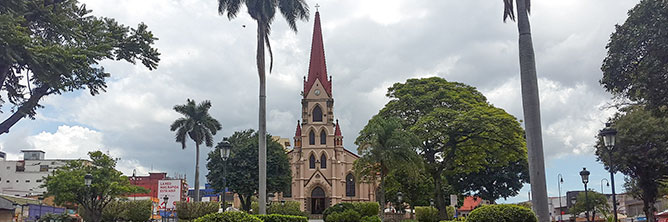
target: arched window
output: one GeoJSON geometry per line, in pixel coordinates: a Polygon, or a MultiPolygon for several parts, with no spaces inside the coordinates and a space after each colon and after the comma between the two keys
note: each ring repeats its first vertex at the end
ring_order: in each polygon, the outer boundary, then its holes
{"type": "Polygon", "coordinates": [[[349,197],[354,197],[355,195],[355,179],[351,172],[346,177],[346,196],[349,197]]]}
{"type": "Polygon", "coordinates": [[[312,114],[313,118],[313,122],[322,122],[322,120],[323,116],[322,111],[319,105],[316,105],[314,109],[313,110],[312,114]]]}
{"type": "Polygon", "coordinates": [[[320,164],[321,166],[319,167],[325,169],[327,166],[327,159],[324,153],[323,153],[320,158],[320,164]]]}
{"type": "Polygon", "coordinates": [[[325,131],[326,130],[322,130],[320,134],[320,144],[324,144],[322,145],[326,144],[327,135],[325,131]]]}
{"type": "Polygon", "coordinates": [[[316,160],[314,155],[312,154],[311,153],[309,160],[309,168],[311,169],[315,169],[316,164],[316,160]]]}
{"type": "Polygon", "coordinates": [[[315,145],[315,134],[313,130],[312,129],[309,133],[309,144],[311,145],[315,145]]]}

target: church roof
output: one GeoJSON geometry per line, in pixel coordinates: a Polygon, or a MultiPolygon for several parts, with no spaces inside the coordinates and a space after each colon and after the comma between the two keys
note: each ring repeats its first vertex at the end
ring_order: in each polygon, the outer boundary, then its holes
{"type": "Polygon", "coordinates": [[[300,137],[301,135],[301,128],[299,120],[298,119],[295,135],[295,137],[300,137]]]}
{"type": "Polygon", "coordinates": [[[311,50],[310,61],[309,67],[308,76],[304,84],[304,98],[306,96],[313,86],[318,79],[328,95],[332,97],[331,84],[331,79],[328,79],[325,57],[324,47],[321,28],[320,16],[319,12],[316,12],[315,19],[311,50]]]}
{"type": "Polygon", "coordinates": [[[335,136],[340,136],[342,135],[338,121],[338,120],[337,118],[335,129],[335,136]]]}

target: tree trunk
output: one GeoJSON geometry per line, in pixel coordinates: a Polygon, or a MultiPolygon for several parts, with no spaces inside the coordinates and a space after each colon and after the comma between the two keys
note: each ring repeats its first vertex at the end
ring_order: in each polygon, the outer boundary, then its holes
{"type": "Polygon", "coordinates": [[[196,142],[196,158],[195,177],[194,199],[195,198],[194,202],[199,202],[199,161],[199,146],[200,144],[196,142]]]}
{"type": "Polygon", "coordinates": [[[415,204],[411,203],[411,210],[410,219],[414,219],[415,210],[414,205],[415,204]]]}
{"type": "Polygon", "coordinates": [[[27,116],[27,115],[38,103],[40,99],[48,94],[49,86],[41,86],[34,89],[29,99],[18,108],[16,112],[15,112],[9,117],[0,124],[0,135],[5,134],[3,133],[8,133],[9,129],[18,122],[18,121],[27,116]]]}
{"type": "Polygon", "coordinates": [[[385,213],[384,214],[385,206],[385,202],[386,204],[385,197],[385,180],[384,175],[385,177],[385,172],[382,170],[380,170],[380,189],[379,196],[380,208],[381,212],[380,213],[380,217],[381,221],[384,221],[385,213]]]}
{"type": "Polygon", "coordinates": [[[533,46],[530,27],[526,5],[526,0],[516,0],[519,38],[519,55],[523,109],[525,124],[526,135],[532,199],[532,205],[538,217],[538,222],[546,222],[550,220],[549,215],[545,177],[545,171],[541,127],[539,94],[538,87],[533,46]]]}
{"type": "Polygon", "coordinates": [[[259,172],[259,187],[258,191],[259,197],[258,204],[259,202],[259,210],[258,214],[266,214],[266,173],[266,87],[265,64],[264,50],[266,30],[267,26],[265,22],[258,20],[257,47],[257,65],[260,83],[259,96],[259,125],[258,132],[259,136],[258,140],[259,146],[259,156],[258,160],[259,172]]]}
{"type": "Polygon", "coordinates": [[[0,65],[0,90],[3,88],[5,81],[7,78],[8,77],[11,65],[6,65],[2,64],[4,65],[0,65]]]}
{"type": "Polygon", "coordinates": [[[441,220],[446,220],[447,216],[446,208],[445,205],[442,192],[442,185],[441,174],[440,170],[434,170],[437,172],[432,172],[432,177],[434,180],[435,196],[434,198],[435,206],[438,210],[439,218],[441,220]]]}
{"type": "Polygon", "coordinates": [[[655,221],[655,217],[654,212],[655,211],[654,207],[655,201],[655,197],[653,198],[648,197],[648,192],[645,192],[642,199],[643,201],[643,212],[645,213],[647,220],[652,222],[655,221]]]}

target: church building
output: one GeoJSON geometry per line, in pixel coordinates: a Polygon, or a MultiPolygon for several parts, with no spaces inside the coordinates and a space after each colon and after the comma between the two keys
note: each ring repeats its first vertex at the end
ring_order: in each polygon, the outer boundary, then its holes
{"type": "Polygon", "coordinates": [[[304,81],[301,103],[301,120],[298,120],[294,139],[294,148],[288,153],[292,174],[292,182],[290,191],[283,193],[284,199],[297,201],[301,203],[301,209],[312,214],[321,214],[328,207],[341,202],[375,201],[375,185],[367,183],[362,183],[355,178],[353,171],[353,163],[360,157],[343,147],[343,138],[338,120],[334,119],[334,104],[332,84],[332,80],[327,72],[319,11],[316,12],[308,74],[304,81]]]}

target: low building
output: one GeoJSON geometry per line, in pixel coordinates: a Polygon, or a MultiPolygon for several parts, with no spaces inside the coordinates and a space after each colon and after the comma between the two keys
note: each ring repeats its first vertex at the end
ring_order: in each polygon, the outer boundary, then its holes
{"type": "Polygon", "coordinates": [[[60,159],[45,159],[45,152],[40,150],[23,150],[21,151],[24,155],[23,160],[5,160],[5,153],[0,152],[0,193],[15,196],[29,196],[40,195],[46,192],[46,188],[39,187],[43,184],[44,178],[56,169],[66,165],[67,162],[72,160],[60,159]]]}
{"type": "Polygon", "coordinates": [[[61,214],[66,212],[66,208],[51,206],[46,204],[46,202],[30,198],[19,197],[8,195],[0,195],[0,221],[36,221],[43,216],[49,214],[61,214]]]}
{"type": "Polygon", "coordinates": [[[462,206],[457,209],[457,217],[467,217],[470,213],[472,211],[481,205],[490,204],[490,202],[481,198],[473,196],[467,196],[464,200],[462,206]]]}

